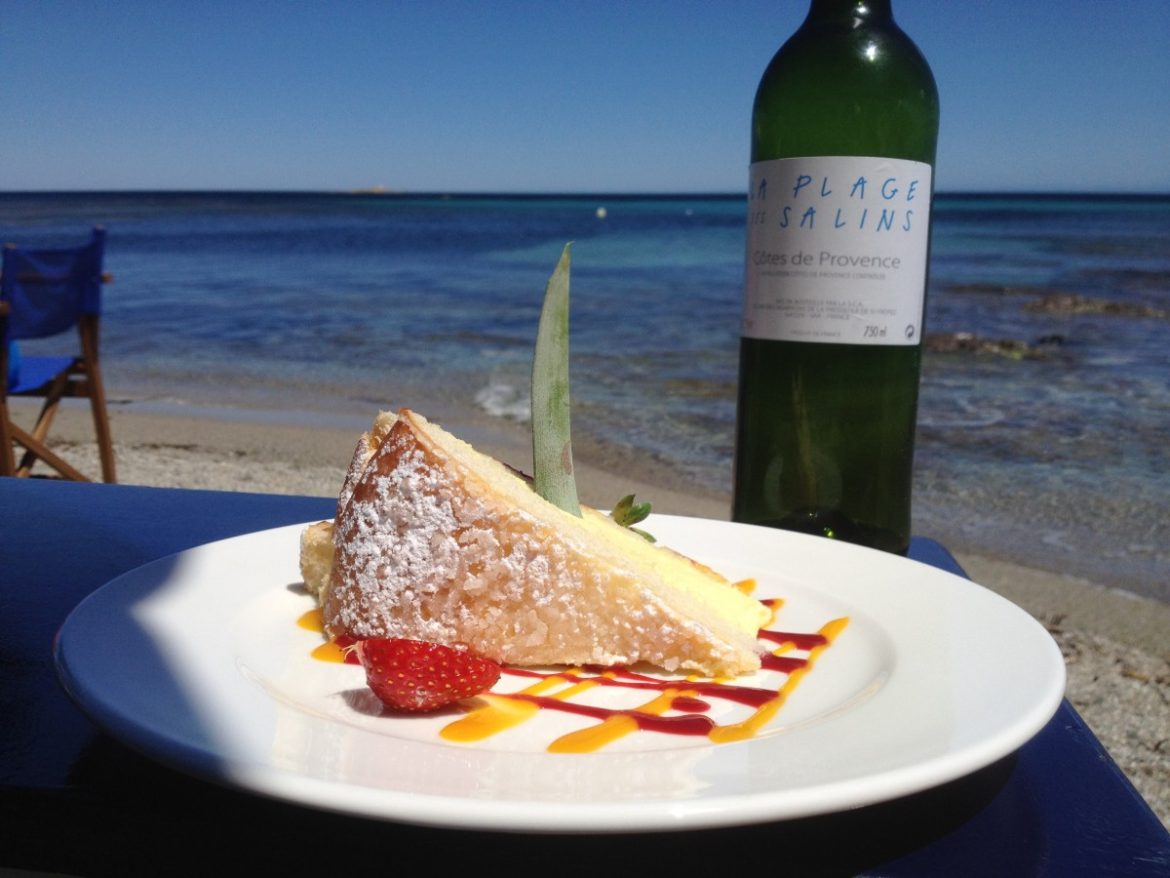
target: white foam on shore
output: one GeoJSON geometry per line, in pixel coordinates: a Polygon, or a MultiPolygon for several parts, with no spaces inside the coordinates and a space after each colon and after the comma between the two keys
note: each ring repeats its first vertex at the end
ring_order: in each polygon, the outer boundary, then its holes
{"type": "Polygon", "coordinates": [[[475,403],[489,415],[521,422],[528,422],[531,418],[531,405],[529,396],[514,385],[494,380],[475,394],[475,403]]]}

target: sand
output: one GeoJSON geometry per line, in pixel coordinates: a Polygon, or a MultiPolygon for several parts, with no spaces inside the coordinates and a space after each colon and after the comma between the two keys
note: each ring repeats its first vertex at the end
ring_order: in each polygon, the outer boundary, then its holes
{"type": "MultiPolygon", "coordinates": [[[[1170,829],[1170,604],[1054,572],[1029,568],[982,552],[963,551],[955,555],[972,579],[1008,598],[1043,623],[1060,645],[1068,670],[1067,696],[1162,822],[1170,829]]],[[[112,406],[119,481],[124,484],[323,496],[335,496],[355,441],[368,419],[355,415],[351,422],[319,423],[307,415],[256,411],[192,411],[131,403],[112,406]]],[[[624,460],[621,471],[641,473],[633,480],[578,453],[576,462],[582,502],[606,508],[626,492],[652,501],[656,512],[727,519],[728,498],[697,494],[664,467],[648,461],[634,469],[624,460]]],[[[522,469],[531,469],[526,430],[467,410],[426,413],[482,450],[522,469]]],[[[62,412],[57,449],[90,473],[99,472],[87,413],[69,410],[62,412]]]]}

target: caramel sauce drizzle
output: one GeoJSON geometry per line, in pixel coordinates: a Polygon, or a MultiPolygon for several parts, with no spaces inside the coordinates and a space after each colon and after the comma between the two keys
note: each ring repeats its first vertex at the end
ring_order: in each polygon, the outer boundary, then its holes
{"type": "MultiPolygon", "coordinates": [[[[786,632],[771,629],[783,601],[768,598],[761,602],[772,610],[771,618],[757,636],[772,647],[761,655],[762,669],[784,675],[777,689],[735,684],[732,680],[695,677],[665,680],[619,667],[583,667],[547,672],[504,666],[502,673],[535,681],[515,693],[486,692],[467,702],[470,712],[442,728],[439,736],[451,742],[472,743],[497,735],[530,720],[544,710],[560,711],[599,720],[594,724],[556,738],[546,748],[552,753],[582,753],[595,751],[637,731],[704,737],[717,744],[750,739],[771,721],[823,653],[849,624],[847,616],[829,621],[816,632],[786,632]],[[606,708],[572,700],[597,686],[652,692],[650,699],[632,708],[606,708]],[[735,723],[719,724],[707,714],[716,699],[752,708],[751,714],[735,723]]],[[[323,661],[356,663],[356,657],[346,651],[351,642],[339,637],[313,649],[312,657],[323,661]]],[[[317,632],[324,632],[321,609],[308,611],[297,620],[300,627],[317,632]]],[[[735,585],[749,595],[755,586],[754,580],[744,580],[735,585]]]]}

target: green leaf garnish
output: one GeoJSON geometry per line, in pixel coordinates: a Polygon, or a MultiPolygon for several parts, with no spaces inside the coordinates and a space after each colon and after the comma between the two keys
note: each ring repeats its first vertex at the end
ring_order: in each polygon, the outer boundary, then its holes
{"type": "Polygon", "coordinates": [[[641,536],[649,542],[656,542],[655,538],[647,532],[632,526],[648,518],[651,511],[651,506],[650,502],[635,503],[635,494],[629,494],[620,499],[611,511],[611,518],[620,525],[628,528],[641,536]]]}
{"type": "Polygon", "coordinates": [[[571,442],[569,382],[569,310],[570,244],[566,244],[556,267],[548,282],[540,316],[534,353],[531,388],[534,488],[541,497],[566,512],[581,517],[573,469],[571,442]]]}

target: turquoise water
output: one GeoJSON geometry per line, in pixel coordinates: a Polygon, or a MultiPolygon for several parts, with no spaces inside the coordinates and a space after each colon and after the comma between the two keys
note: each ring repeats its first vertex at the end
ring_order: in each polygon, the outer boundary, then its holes
{"type": "MultiPolygon", "coordinates": [[[[531,348],[543,286],[565,241],[573,241],[572,367],[575,436],[596,448],[632,449],[672,468],[699,491],[726,492],[730,469],[742,273],[744,204],[739,197],[390,197],[314,194],[133,194],[0,194],[0,231],[6,241],[47,246],[77,242],[95,222],[109,228],[107,267],[116,277],[106,291],[103,349],[113,393],[204,405],[237,401],[348,416],[430,392],[501,418],[525,419],[531,348]]],[[[1029,358],[969,353],[928,353],[924,370],[917,459],[916,529],[962,546],[982,548],[1169,598],[1167,532],[1170,527],[1170,457],[1164,437],[1170,423],[1170,199],[941,195],[935,203],[927,335],[962,333],[1031,344],[1029,358]],[[1092,301],[1079,312],[1037,309],[1060,293],[1092,301]]]]}

